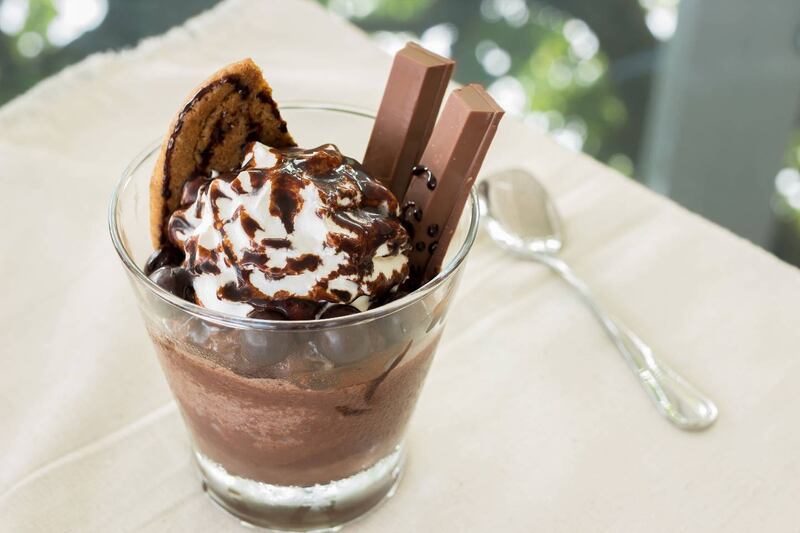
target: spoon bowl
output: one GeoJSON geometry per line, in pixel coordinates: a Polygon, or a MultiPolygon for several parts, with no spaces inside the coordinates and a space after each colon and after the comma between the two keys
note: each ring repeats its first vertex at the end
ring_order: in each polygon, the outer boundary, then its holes
{"type": "Polygon", "coordinates": [[[481,214],[486,217],[486,230],[494,241],[512,252],[524,255],[535,253],[544,253],[555,254],[562,248],[564,242],[559,215],[550,197],[538,181],[533,178],[528,172],[520,169],[510,169],[500,176],[479,182],[478,188],[481,214]]]}

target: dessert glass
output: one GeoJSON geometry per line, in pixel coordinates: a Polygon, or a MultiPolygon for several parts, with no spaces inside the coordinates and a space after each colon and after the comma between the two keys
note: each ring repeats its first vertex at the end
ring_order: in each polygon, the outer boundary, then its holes
{"type": "MultiPolygon", "coordinates": [[[[444,326],[446,314],[478,227],[479,211],[474,193],[469,200],[441,274],[411,294],[380,307],[350,316],[315,321],[275,321],[236,317],[194,305],[167,292],[149,280],[141,270],[152,249],[149,238],[149,178],[160,148],[157,144],[145,150],[127,168],[113,194],[109,215],[111,236],[136,295],[143,318],[190,435],[194,456],[203,480],[203,487],[214,501],[246,523],[282,530],[333,530],[360,516],[393,493],[402,471],[404,456],[403,437],[444,326]]],[[[371,113],[340,105],[307,103],[281,106],[294,137],[305,147],[334,142],[346,155],[362,156],[375,118],[371,113]]]]}

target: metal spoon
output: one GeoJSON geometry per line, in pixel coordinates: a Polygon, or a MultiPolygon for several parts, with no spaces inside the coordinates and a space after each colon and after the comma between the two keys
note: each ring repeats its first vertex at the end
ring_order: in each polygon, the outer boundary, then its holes
{"type": "Polygon", "coordinates": [[[641,339],[602,309],[586,285],[565,262],[556,256],[564,243],[559,217],[547,193],[538,181],[526,170],[514,169],[499,173],[479,183],[478,189],[482,215],[487,219],[486,228],[493,241],[516,255],[545,264],[558,274],[575,289],[603,327],[661,414],[682,430],[699,430],[709,427],[716,419],[718,410],[714,403],[674,371],[656,359],[650,348],[641,339]]]}

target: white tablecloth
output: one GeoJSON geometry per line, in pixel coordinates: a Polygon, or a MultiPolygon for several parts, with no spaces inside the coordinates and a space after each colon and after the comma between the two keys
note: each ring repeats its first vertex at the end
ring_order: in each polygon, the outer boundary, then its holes
{"type": "MultiPolygon", "coordinates": [[[[507,118],[485,167],[524,166],[541,176],[565,217],[569,243],[564,254],[613,311],[654,346],[658,353],[712,396],[722,411],[717,425],[707,432],[689,435],[673,428],[658,416],[592,317],[567,288],[542,267],[517,261],[495,249],[483,236],[473,252],[445,335],[410,430],[408,470],[396,497],[350,530],[370,532],[447,531],[797,531],[800,488],[800,274],[765,252],[648,191],[589,158],[570,152],[507,118]]],[[[112,186],[128,161],[148,142],[161,134],[187,90],[222,64],[250,55],[264,68],[278,100],[325,99],[377,107],[390,62],[361,32],[305,1],[233,0],[165,35],[124,53],[93,56],[0,109],[0,158],[3,223],[0,320],[0,530],[12,532],[237,531],[240,524],[207,501],[194,472],[182,423],[163,379],[106,229],[106,206],[112,186]]]]}

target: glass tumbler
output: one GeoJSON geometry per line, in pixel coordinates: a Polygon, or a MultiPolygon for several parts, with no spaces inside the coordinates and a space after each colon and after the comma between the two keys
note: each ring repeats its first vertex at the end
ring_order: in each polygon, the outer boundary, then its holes
{"type": "MultiPolygon", "coordinates": [[[[143,274],[143,264],[153,251],[149,239],[149,178],[158,154],[158,145],[148,148],[129,165],[114,192],[109,213],[112,240],[126,270],[158,357],[188,430],[204,488],[213,500],[244,522],[279,530],[333,530],[360,516],[393,493],[403,468],[403,437],[444,326],[446,314],[468,252],[476,236],[479,214],[474,193],[470,198],[441,273],[423,287],[387,305],[349,316],[313,321],[277,321],[237,317],[199,307],[161,289],[143,274]]],[[[362,157],[375,119],[370,113],[338,105],[308,103],[282,106],[283,114],[300,146],[311,147],[327,143],[336,144],[344,154],[362,157]]]]}

